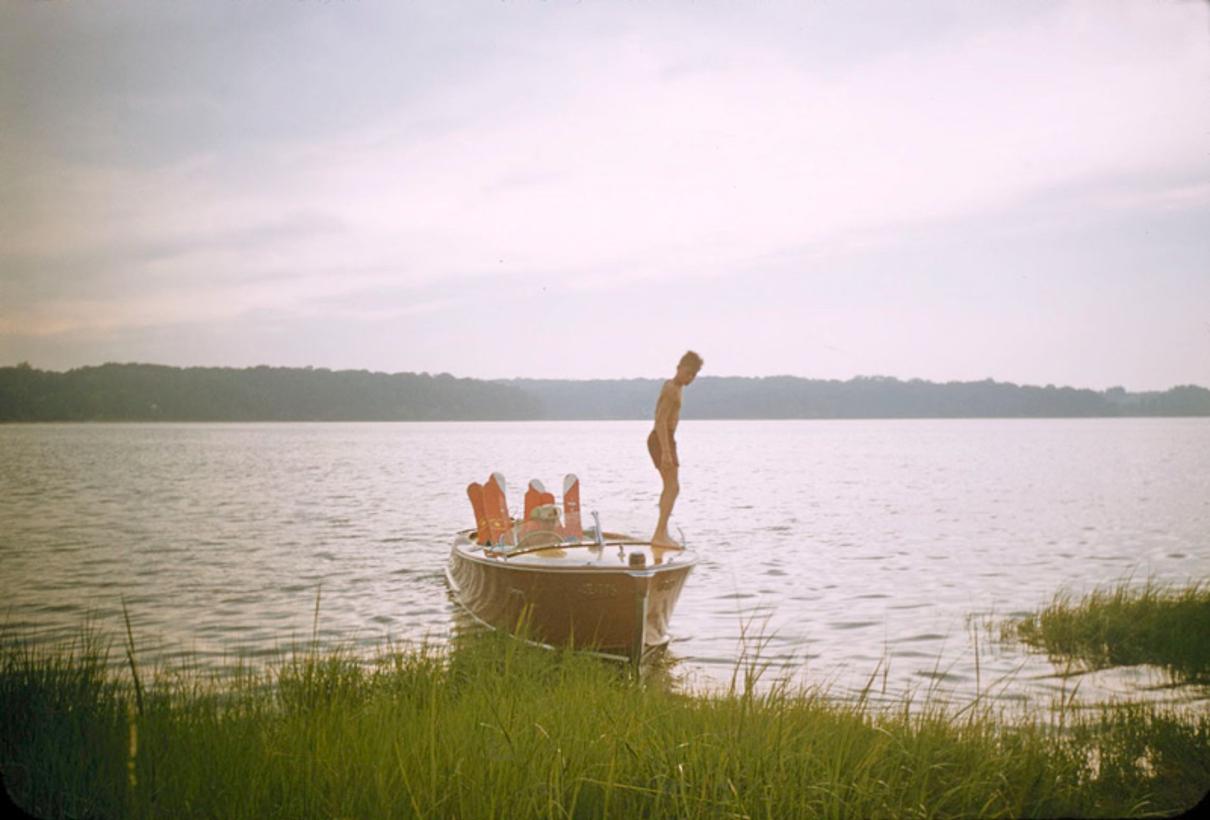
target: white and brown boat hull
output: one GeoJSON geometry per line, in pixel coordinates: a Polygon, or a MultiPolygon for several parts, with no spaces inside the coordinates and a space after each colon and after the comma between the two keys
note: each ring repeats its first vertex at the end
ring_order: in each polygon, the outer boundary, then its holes
{"type": "Polygon", "coordinates": [[[695,558],[684,550],[657,550],[619,535],[608,534],[603,545],[579,544],[527,551],[509,556],[496,555],[476,545],[467,532],[455,539],[446,573],[456,600],[477,619],[493,628],[510,632],[542,645],[571,647],[637,660],[650,649],[668,643],[668,627],[672,613],[695,558]]]}

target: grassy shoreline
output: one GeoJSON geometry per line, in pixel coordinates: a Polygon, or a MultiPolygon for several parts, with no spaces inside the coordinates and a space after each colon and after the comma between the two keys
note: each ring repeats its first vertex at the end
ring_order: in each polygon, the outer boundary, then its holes
{"type": "Polygon", "coordinates": [[[1047,652],[1054,659],[1069,659],[1091,670],[1147,663],[1163,668],[1176,683],[1210,684],[1210,583],[1202,582],[1182,586],[1161,584],[1150,579],[1140,586],[1124,581],[1110,587],[1095,589],[1077,600],[1068,592],[1059,592],[1048,606],[1031,616],[1007,621],[1002,625],[1001,638],[1019,641],[1047,652]]]}
{"type": "Polygon", "coordinates": [[[0,646],[0,772],[15,803],[38,816],[151,817],[667,817],[1157,816],[1194,806],[1210,786],[1210,716],[1191,719],[1148,704],[1062,710],[1057,719],[1013,723],[983,703],[957,709],[926,703],[889,711],[830,697],[823,690],[752,686],[759,664],[740,668],[733,691],[717,696],[691,696],[633,683],[615,666],[573,653],[544,652],[495,635],[480,635],[447,649],[383,650],[370,665],[342,651],[299,653],[262,672],[251,671],[220,682],[194,675],[162,673],[146,682],[131,658],[132,675],[114,675],[95,636],[52,653],[13,643],[0,646]]]}

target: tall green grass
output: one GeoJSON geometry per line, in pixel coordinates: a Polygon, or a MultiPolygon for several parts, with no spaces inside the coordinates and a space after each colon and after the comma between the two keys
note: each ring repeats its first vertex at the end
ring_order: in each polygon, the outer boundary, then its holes
{"type": "Polygon", "coordinates": [[[619,667],[574,653],[546,652],[489,633],[442,650],[385,648],[369,662],[342,651],[295,653],[268,670],[220,680],[160,671],[136,687],[132,675],[111,672],[106,653],[94,638],[51,652],[12,643],[0,647],[0,767],[13,800],[37,816],[287,818],[458,817],[969,817],[1142,816],[1181,810],[1195,803],[1210,786],[1210,718],[1189,719],[1145,705],[1069,711],[1057,722],[1011,723],[980,703],[957,711],[925,703],[885,712],[858,701],[830,699],[822,690],[757,685],[761,664],[749,659],[728,694],[694,697],[635,682],[619,667]]]}
{"type": "Polygon", "coordinates": [[[1018,640],[1044,650],[1054,658],[1072,659],[1093,670],[1122,665],[1151,664],[1164,668],[1178,682],[1210,683],[1210,584],[1201,582],[1183,586],[1165,585],[1149,580],[1141,586],[1124,581],[1108,588],[1094,590],[1077,600],[1068,592],[1059,592],[1050,605],[1033,615],[1005,622],[1001,631],[1004,637],[1018,640]]]}

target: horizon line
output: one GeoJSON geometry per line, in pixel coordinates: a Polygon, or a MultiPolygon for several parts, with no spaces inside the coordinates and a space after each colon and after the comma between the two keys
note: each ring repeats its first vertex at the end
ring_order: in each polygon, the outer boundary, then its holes
{"type": "MultiPolygon", "coordinates": [[[[387,376],[411,375],[435,377],[448,376],[452,378],[486,382],[531,381],[563,381],[570,382],[660,380],[666,376],[627,376],[578,378],[535,376],[513,376],[499,377],[459,376],[447,371],[389,371],[347,367],[339,368],[310,365],[275,365],[262,363],[254,365],[180,365],[133,361],[107,361],[100,364],[81,365],[61,370],[36,367],[26,360],[10,365],[0,364],[0,369],[25,368],[41,372],[65,374],[78,370],[111,366],[139,366],[162,367],[181,370],[196,369],[240,370],[272,369],[338,372],[359,372],[387,376]]],[[[1099,394],[1119,389],[1129,393],[1161,393],[1185,387],[1191,387],[1205,390],[1210,388],[1191,382],[1175,384],[1165,388],[1134,390],[1119,384],[1101,389],[1066,385],[1003,381],[988,375],[982,379],[952,379],[940,381],[918,377],[903,377],[885,374],[854,374],[846,379],[806,376],[787,373],[760,375],[700,375],[700,380],[727,379],[795,379],[807,381],[844,383],[861,379],[894,381],[902,383],[920,382],[936,385],[989,383],[1023,388],[1088,390],[1099,394]]]]}

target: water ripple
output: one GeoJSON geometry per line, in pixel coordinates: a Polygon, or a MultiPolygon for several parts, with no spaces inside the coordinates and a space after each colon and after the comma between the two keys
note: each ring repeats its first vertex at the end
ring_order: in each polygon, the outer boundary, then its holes
{"type": "MultiPolygon", "coordinates": [[[[859,692],[876,669],[890,692],[927,684],[972,692],[976,675],[966,619],[971,613],[1028,615],[1063,587],[1076,593],[1129,576],[1179,582],[1210,576],[1210,421],[1202,419],[786,422],[682,422],[682,492],[674,517],[702,557],[674,615],[669,661],[703,684],[726,685],[737,658],[761,645],[767,662],[809,681],[831,681],[843,691],[859,692]]],[[[567,470],[580,474],[587,509],[599,509],[608,528],[644,534],[652,529],[659,483],[647,459],[643,421],[515,424],[326,424],[0,425],[0,581],[6,597],[0,632],[53,641],[75,638],[87,617],[113,637],[122,636],[124,599],[142,651],[214,671],[310,642],[319,598],[319,640],[369,647],[382,640],[444,640],[455,628],[455,611],[442,577],[451,531],[469,523],[463,487],[501,469],[515,490],[533,476],[556,488],[567,470]]],[[[979,641],[982,680],[1012,677],[995,695],[1006,702],[1049,697],[1072,686],[1043,654],[997,645],[979,641]]],[[[1187,690],[1171,691],[1154,669],[1102,673],[1080,678],[1083,695],[1154,692],[1156,697],[1191,698],[1187,690]]]]}

